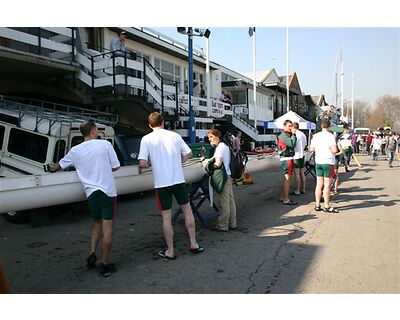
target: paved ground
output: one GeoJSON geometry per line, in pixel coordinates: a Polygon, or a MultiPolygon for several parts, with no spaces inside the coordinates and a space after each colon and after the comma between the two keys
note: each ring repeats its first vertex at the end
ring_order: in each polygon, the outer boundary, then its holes
{"type": "Polygon", "coordinates": [[[198,240],[205,248],[205,252],[199,255],[193,255],[188,252],[188,243],[182,219],[175,226],[175,240],[178,259],[174,261],[163,261],[157,257],[157,252],[164,247],[160,218],[151,192],[122,198],[119,202],[112,257],[119,270],[109,278],[101,278],[96,271],[85,269],[85,259],[88,254],[91,218],[85,210],[79,214],[54,216],[48,226],[33,229],[28,225],[11,225],[0,218],[0,258],[11,282],[14,293],[363,293],[400,293],[399,178],[400,163],[396,162],[394,168],[388,168],[385,161],[372,162],[368,156],[360,156],[365,166],[361,171],[351,166],[351,172],[341,174],[340,194],[334,198],[334,203],[341,211],[338,215],[314,211],[313,197],[314,179],[308,176],[309,194],[295,197],[300,206],[293,207],[285,206],[278,202],[281,183],[281,171],[257,173],[253,175],[254,184],[235,188],[238,210],[238,222],[239,230],[226,233],[215,232],[198,225],[197,234],[198,240]]]}

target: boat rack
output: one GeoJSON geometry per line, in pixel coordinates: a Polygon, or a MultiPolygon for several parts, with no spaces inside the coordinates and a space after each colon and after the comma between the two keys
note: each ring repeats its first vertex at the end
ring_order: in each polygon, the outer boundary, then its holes
{"type": "Polygon", "coordinates": [[[14,113],[18,113],[18,121],[17,126],[20,126],[22,120],[25,115],[28,115],[35,118],[35,131],[37,131],[40,123],[44,120],[49,121],[49,135],[51,134],[51,130],[55,123],[66,123],[71,124],[74,122],[91,121],[108,126],[114,126],[118,121],[118,115],[110,113],[93,110],[50,102],[39,100],[15,97],[11,97],[0,95],[0,108],[14,113]]]}

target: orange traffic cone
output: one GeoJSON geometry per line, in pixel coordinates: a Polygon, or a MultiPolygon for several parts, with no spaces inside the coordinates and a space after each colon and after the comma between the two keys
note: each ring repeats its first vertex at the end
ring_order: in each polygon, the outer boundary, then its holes
{"type": "Polygon", "coordinates": [[[245,184],[253,184],[253,180],[249,171],[247,170],[246,169],[243,175],[243,178],[242,183],[245,184]]]}

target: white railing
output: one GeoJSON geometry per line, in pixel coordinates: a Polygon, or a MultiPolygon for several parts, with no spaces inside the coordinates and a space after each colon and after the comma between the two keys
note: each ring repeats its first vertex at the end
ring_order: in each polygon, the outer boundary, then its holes
{"type": "MultiPolygon", "coordinates": [[[[0,28],[0,37],[16,41],[36,47],[36,53],[41,56],[47,56],[54,59],[73,61],[73,57],[75,53],[75,49],[74,45],[76,37],[76,30],[72,28],[52,28],[43,27],[39,28],[36,28],[37,34],[33,34],[10,28],[0,28]]],[[[31,53],[29,47],[25,51],[31,53]]],[[[18,51],[24,51],[19,48],[18,46],[18,51]]]]}

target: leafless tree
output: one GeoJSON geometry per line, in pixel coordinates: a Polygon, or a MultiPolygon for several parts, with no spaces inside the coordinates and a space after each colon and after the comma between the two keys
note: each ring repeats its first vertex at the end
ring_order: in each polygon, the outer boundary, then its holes
{"type": "Polygon", "coordinates": [[[379,98],[378,99],[375,106],[371,112],[368,118],[368,123],[371,128],[376,128],[386,126],[393,128],[399,127],[400,117],[400,97],[386,95],[379,98]]]}

